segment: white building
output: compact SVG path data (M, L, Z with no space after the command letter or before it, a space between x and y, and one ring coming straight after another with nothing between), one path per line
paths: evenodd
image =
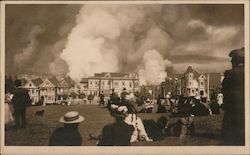
M93 75L95 76L91 76L87 78L83 78L81 82L81 90L83 90L88 93L86 94L91 94L95 96L97 98L102 91L106 97L107 96L111 93L112 89L119 95L123 91L124 87L128 92L134 92L139 90L139 78L137 74L135 73L116 73L104 72L102 73L97 73Z
M39 101L40 97L40 93L39 86L44 82L39 78L35 79L26 79L27 81L23 86L23 88L26 88L28 90L30 97L32 101L32 105L36 105L34 104L37 103Z
M54 78L46 78L40 86L40 97L43 96L44 98L44 103L47 104L52 104L56 102L57 93L56 89L57 90L58 83L57 79L53 77Z
M195 70L190 66L189 66L187 70L184 74L184 75L181 80L181 86L182 94L185 96L194 96L198 95L203 94L203 96L207 96L207 77L205 75L200 73Z

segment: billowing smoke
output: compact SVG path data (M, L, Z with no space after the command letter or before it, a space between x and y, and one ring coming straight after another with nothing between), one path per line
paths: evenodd
M160 6L147 6L147 7L140 5L136 6L126 5L118 7L115 5L85 5L79 12L76 19L76 25L72 30L68 37L68 40L65 47L60 56L68 65L69 71L68 75L70 75L73 79L78 80L84 77L93 75L94 73L103 72L138 72L143 79L141 84L159 84L166 76L165 68L169 61L164 59L163 57L166 50L173 42L170 36L159 27L153 20L153 15L158 11Z
M26 39L26 40L30 41L29 42L26 48L24 49L23 49L21 53L16 54L14 60L18 67L21 67L26 64L31 57L35 54L38 44L37 36L43 32L42 28L39 26L37 25L33 27L29 33Z
M147 83L156 85L157 84L160 82L164 81L164 80L167 75L167 74L165 71L166 67L172 63L167 60L164 60L160 54L155 50L149 50L151 51L146 51L143 56L143 65L142 69L139 70L140 80L140 84L144 85L148 84Z

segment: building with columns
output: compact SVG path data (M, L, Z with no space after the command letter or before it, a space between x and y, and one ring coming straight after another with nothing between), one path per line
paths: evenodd
M87 95L91 94L95 96L96 97L98 97L100 93L102 93L106 96L110 96L109 95L113 89L118 95L120 95L124 88L129 92L132 92L139 91L139 78L137 74L135 73L117 73L107 72L103 72L101 73L95 73L94 76L91 76L86 78L82 78L81 83L80 81L82 91L88 92L87 93Z

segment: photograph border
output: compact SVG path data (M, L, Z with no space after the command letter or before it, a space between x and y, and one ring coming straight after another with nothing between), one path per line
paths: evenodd
M0 46L1 50L0 57L1 68L0 72L1 78L0 76L1 104L1 154L44 154L104 154L102 155L111 154L249 154L249 98L249 40L249 0L214 0L210 1L198 0L195 1L191 0L186 1L174 0L169 1L1 1L1 19L1 27L0 31L1 37L1 42ZM38 146L5 146L4 112L4 92L5 70L5 5L9 4L244 4L244 37L245 41L244 45L245 49L245 115L245 146L146 146L106 147L88 146L66 147Z

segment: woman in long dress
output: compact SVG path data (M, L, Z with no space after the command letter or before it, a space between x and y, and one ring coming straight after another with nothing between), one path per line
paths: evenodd
M12 122L13 121L13 117L10 109L10 105L9 105L11 102L12 96L14 96L9 93L6 93L5 96L5 123L6 125Z

